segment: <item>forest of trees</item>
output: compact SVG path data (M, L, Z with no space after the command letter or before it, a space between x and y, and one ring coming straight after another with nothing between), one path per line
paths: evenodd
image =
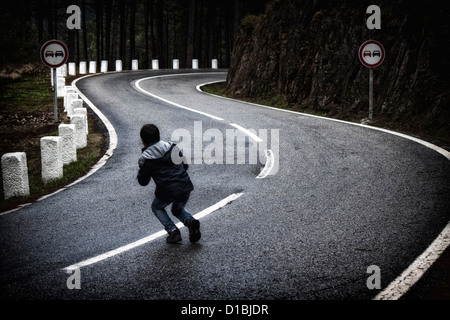
M70 53L69 62L109 60L111 66L114 60L121 59L125 68L130 68L132 59L138 59L142 68L150 68L152 59L158 59L160 68L171 68L173 59L179 59L180 68L190 67L193 58L198 59L200 67L210 67L211 59L218 59L219 67L229 67L233 45L242 19L248 15L264 12L268 0L230 0L226 1L212 0L31 0L15 0L13 4L3 2L0 6L0 64L39 61L39 49L47 40L56 39L66 42ZM68 30L66 23L71 14L66 12L69 5L78 5L81 10L81 29Z

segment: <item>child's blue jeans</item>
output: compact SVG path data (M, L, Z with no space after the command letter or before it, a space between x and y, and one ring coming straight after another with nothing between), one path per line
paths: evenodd
M153 212L158 219L163 225L168 234L176 228L175 224L170 218L165 208L172 203L171 211L174 216L184 224L188 219L192 218L192 215L184 208L189 198L190 192L178 198L172 202L171 201L161 200L156 197L153 201L151 207Z

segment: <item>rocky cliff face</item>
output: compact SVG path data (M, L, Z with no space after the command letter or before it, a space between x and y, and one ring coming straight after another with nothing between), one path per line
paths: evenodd
M450 55L449 12L440 1L373 1L279 0L269 5L264 15L244 19L234 50L226 88L227 93L239 98L266 98L277 97L287 102L292 109L313 111L345 119L360 119L368 116L368 96L369 70L359 62L358 49L364 41L371 39L381 41L386 51L386 59L382 65L374 69L374 120L382 118L400 126L427 128L448 128L450 110ZM368 30L366 20L371 15L366 13L367 6L377 4L381 9L381 30Z

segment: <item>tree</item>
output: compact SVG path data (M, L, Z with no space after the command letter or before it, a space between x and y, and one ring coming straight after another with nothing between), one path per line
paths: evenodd
M16 0L15 7L1 3L0 20L3 27L1 40L2 62L20 57L39 57L39 49L43 42L55 38L67 43L70 53L69 62L88 61L89 59L108 60L111 69L115 59L121 59L125 68L130 67L131 60L136 58L143 59L143 67L150 68L150 59L159 59L161 68L169 67L171 59L179 59L181 68L191 67L193 58L198 58L201 67L209 66L212 58L219 58L219 64L224 67L228 66L231 51L241 18L248 13L257 14L268 0L234 0L227 3L217 0L36 0ZM66 10L70 4L80 5L82 30L70 30L66 28L67 15ZM26 42L32 53L16 44ZM13 53L10 48L17 48Z
M112 1L105 0L105 4L106 8L105 9L105 16L106 14L105 21L105 57L108 61L109 65L113 64L113 60L111 50L111 34L112 14Z
M103 0L98 0L94 3L96 3L96 51L97 62L103 60Z
M83 51L84 59L85 61L89 61L88 49L87 44L87 36L88 32L86 26L86 0L82 0L81 10L82 14L81 14L83 38Z
M192 60L194 57L194 42L195 20L195 0L188 0L188 24L187 29L186 50L186 60L185 64L187 68L191 68L192 66Z
M136 17L136 0L131 0L130 3L130 26L129 24L130 30L129 28L130 34L130 50L129 48L130 56L130 60L135 59L136 57L136 48L135 35L136 27L135 23Z
M125 0L119 0L118 8L119 10L120 31L119 51L119 55L118 59L122 60L123 62L128 61L127 58L128 58L127 54L126 41L126 24L127 12L125 4Z

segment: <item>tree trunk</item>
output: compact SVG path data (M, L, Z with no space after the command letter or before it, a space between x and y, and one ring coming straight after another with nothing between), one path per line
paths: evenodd
M152 52L152 59L157 58L157 49L155 37L154 26L154 12L153 1L151 1L150 4L151 4L150 8L151 8L150 16L151 18L150 26L150 30L151 36L150 34L151 40Z
M111 31L112 11L112 1L105 1L106 8L105 9L105 17L106 21L105 22L106 26L105 27L105 58L107 59L109 64L109 68L111 68L113 61L112 55L111 52Z
M180 40L179 44L180 44L179 56L180 68L186 68L187 56L187 45L188 31L189 19L188 15L189 11L188 6L188 1L190 0L182 0L180 1L180 5L182 9L180 35Z
M87 40L87 36L86 19L86 0L83 0L81 6L81 14L82 22L81 20L82 25L83 39L83 54L85 61L89 61L88 53Z
M118 5L116 1L115 0L112 10L113 10L112 23L112 29L111 58L111 63L112 65L117 58L118 60L117 54L118 40L118 32L119 14Z
M135 27L136 7L136 0L131 0L130 3L130 53L130 62L131 64L131 60L136 58L135 46L135 33L136 25Z
M149 26L150 6L151 2L152 1L148 0L145 2L145 6L144 35L145 50L144 57L144 69L148 69L150 64L149 63Z
M163 0L157 0L157 19L156 17L157 25L157 29L156 27L157 33L157 57L159 60L160 66L165 66L164 55L163 51L164 45L164 38L163 23L164 19L163 8Z
M100 62L103 58L103 45L102 47L103 39L103 9L102 11L103 5L103 1L101 0L97 0L96 3L96 51L97 61Z
M119 0L119 4L120 28L120 39L119 46L120 46L119 50L120 54L119 59L123 61L122 62L124 66L127 65L127 61L126 38L126 9L125 0Z
M192 67L192 62L194 51L194 41L195 19L195 0L189 0L188 15L188 26L187 43L186 64L187 69Z

